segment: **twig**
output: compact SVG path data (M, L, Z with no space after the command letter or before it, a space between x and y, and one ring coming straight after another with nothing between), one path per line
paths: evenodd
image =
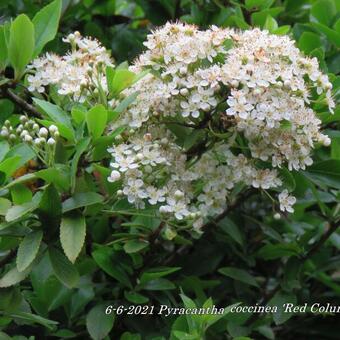
M303 265L305 261L306 261L316 254L322 246L329 238L339 227L340 225L340 221L336 221L338 222L331 222L331 225L327 232L323 234L323 235L319 240L319 241L314 244L304 256L300 258L301 265ZM268 305L267 304L280 289L281 286L279 282L276 287L260 302L264 305ZM260 315L254 314L247 320L246 325L249 325L256 321L259 317Z
M303 257L303 261L305 261L310 258L318 252L321 247L329 238L338 228L340 225L340 221L336 221L338 222L331 222L330 228L328 229L326 233L325 232L319 240L319 241L315 243Z
M41 118L41 115L38 110L36 110L33 106L28 103L23 99L16 94L11 90L8 88L6 87L2 89L2 92L3 96L9 99L13 102L19 106L25 111L30 114L36 117Z

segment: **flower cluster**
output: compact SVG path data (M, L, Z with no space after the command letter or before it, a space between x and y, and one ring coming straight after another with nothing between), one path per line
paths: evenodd
M108 52L97 40L89 38L82 37L78 31L73 34L69 34L63 41L71 44L72 51L63 56L48 53L43 57L35 59L29 67L33 73L27 77L29 85L28 89L33 92L36 91L40 93L45 92L47 86L55 86L59 94L64 95L70 95L73 100L82 102L94 94L99 91L107 92L107 85L105 76L105 67L109 65L114 66Z
M266 190L273 188L283 190L279 196L280 210L292 212L295 198L289 195L280 178L280 168L286 167L297 170L312 164L311 153L316 144L329 145L331 140L320 132L320 122L310 105L312 97L322 96L332 112L334 105L331 95L332 85L326 76L320 72L316 58L304 57L289 37L272 35L265 31L255 29L242 32L214 27L202 32L192 25L178 23L168 24L149 35L145 44L147 49L129 69L134 72L151 71L144 77L122 93L126 97L137 92L138 96L125 113L115 124L131 126L129 139L117 144L109 150L112 155L112 171L109 181L122 180L121 194L138 207L143 207L147 204L159 206L160 212L179 220L187 220L198 228L202 225L205 217L220 214L226 208L231 190L238 184ZM197 146L195 153L182 142L196 135L200 137L192 143Z

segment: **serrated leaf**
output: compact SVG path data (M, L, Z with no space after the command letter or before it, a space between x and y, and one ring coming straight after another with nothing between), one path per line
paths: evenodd
M62 205L62 209L64 213L75 209L91 205L100 203L104 200L103 196L94 192L86 192L82 193L78 193L76 194L72 197L64 201Z
M17 255L16 259L16 263L18 271L21 272L27 269L28 266L32 263L36 256L38 252L42 239L43 235L42 231L38 230L39 231L34 231L25 236L23 240L21 242L19 246Z
M30 267L25 270L21 272L18 271L17 267L14 267L5 274L0 280L0 288L4 288L12 286L21 281L27 277L31 270L31 268Z
M48 252L50 261L55 275L63 284L69 288L75 287L78 283L79 279L79 275L77 270L73 264L68 260L66 256L59 251L54 248L50 248Z
M85 240L86 230L86 224L84 216L78 214L76 215L64 216L61 221L60 230L60 240L65 254L72 263L74 263L82 248Z
M5 217L6 221L9 222L16 220L33 211L39 206L39 204L41 197L41 193L40 192L36 194L35 195L30 203L28 202L21 205L17 205L13 206L9 209L8 210Z
M54 39L58 28L61 11L61 7L62 3L61 0L55 0L46 6L42 8L39 12L37 12L32 21L34 25L35 33L35 46L33 56L36 57L42 50L46 43Z

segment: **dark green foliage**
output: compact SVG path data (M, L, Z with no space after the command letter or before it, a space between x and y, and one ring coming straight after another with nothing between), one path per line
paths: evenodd
M102 136L107 123L115 120L136 97L135 93L110 112L101 103L87 111L75 106L67 113L57 105L41 99L34 99L35 110L42 115L41 123L46 126L56 125L67 144L56 146L55 163L47 168L30 169L28 165L35 155L24 143L11 148L4 140L0 145L0 339L119 339L123 340L276 339L339 339L340 327L336 314L308 312L313 303L340 305L340 234L339 230L340 206L340 108L331 117L322 102L313 103L314 108L332 139L331 147L315 149L314 164L304 172L289 172L282 168L282 176L298 199L294 214L275 221L270 200L264 193L252 192L233 204L228 215L216 223L209 223L200 239L195 240L185 231L179 233L163 226L150 210L132 211L126 201L120 200L113 208L109 198L117 194L117 185L105 181L108 175L106 150L121 131L112 131L110 135ZM1 0L0 5L0 88L0 124L7 119L18 120L19 109L6 96L2 81L10 70L18 81L30 60L42 50L63 53L60 37L75 30L98 38L112 53L116 61L133 60L143 48L142 44L149 30L168 21L180 20L206 27L212 24L240 29L258 26L276 34L290 34L304 53L317 58L324 72L331 74L335 98L339 99L340 45L340 2L335 0L248 0L242 1L206 0L145 0L23 1ZM106 70L112 98L136 80L134 74L123 68L119 70ZM225 307L224 315L157 315L162 305L175 308ZM233 304L280 306L275 313L236 313L227 308ZM283 312L281 306L286 303L307 304L307 313ZM183 136L183 143L189 150L202 135ZM14 18L11 28L8 23Z

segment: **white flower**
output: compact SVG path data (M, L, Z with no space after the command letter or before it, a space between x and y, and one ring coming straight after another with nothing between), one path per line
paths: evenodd
M284 189L278 196L278 197L280 204L280 210L282 211L286 211L292 213L294 212L294 209L291 207L296 203L296 199L294 196L290 195L289 194L287 189Z
M160 213L166 213L169 219L184 220L183 224L192 224L194 229L202 226L207 217L214 217L225 210L232 189L239 184L267 190L283 185L276 168L287 167L289 171L304 169L312 164L312 155L316 142L328 146L331 140L320 132L321 124L311 106L311 96L318 92L332 111L334 106L329 79L319 69L317 59L304 56L289 37L274 35L256 28L240 32L225 28L212 27L202 32L195 26L181 23L169 24L149 34L144 45L148 48L129 69L137 74L146 70L155 70L121 92L122 100L138 92L138 95L125 112L109 129L113 130L122 126L127 126L128 139L122 136L109 151L112 156L111 169L120 173L123 193L136 208L142 208L146 202L152 205L160 204ZM59 87L63 91L78 91L79 84L89 80L81 70L72 69L70 80ZM279 196L281 210L292 212L295 199L286 189ZM79 53L96 45L75 36L75 42L81 40ZM52 62L66 65L79 58L79 54L72 54L72 58ZM205 144L197 154L190 154L192 141L194 148ZM118 104L119 100L109 101L113 110ZM60 80L56 73L54 82L60 84Z

